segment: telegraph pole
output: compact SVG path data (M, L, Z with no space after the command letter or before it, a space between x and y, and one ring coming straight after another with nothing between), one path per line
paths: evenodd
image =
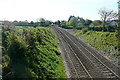
M117 4L118 2L118 19L117 30L118 36L120 33L120 0L118 0ZM118 37L120 37L119 35Z
M118 26L117 30L118 28L118 32L119 36L117 37L120 37L120 0L118 0ZM119 39L120 41L120 38Z
M120 20L120 0L118 0L118 20Z
M120 0L118 0L118 22L117 29L117 33L118 45L118 55L120 55ZM118 56L118 65L120 65L120 58Z

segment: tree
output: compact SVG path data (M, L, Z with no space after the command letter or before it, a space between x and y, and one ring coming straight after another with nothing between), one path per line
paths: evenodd
M58 25L59 27L61 23L58 19L57 21L54 22L54 24Z
M72 17L76 17L75 16L70 16L68 19L68 23Z
M85 20L81 17L82 18L78 17L77 18L78 19L77 23L78 21L77 26L80 27L84 27L85 25Z
M45 26L45 19L44 18L40 18L39 20L40 24L40 26Z
M45 22L45 19L44 18L40 18L39 21L40 22Z
M27 20L25 21L21 21L17 22L16 26L29 26L29 22Z
M63 26L65 29L67 21L62 20L60 24L62 28Z
M37 22L36 26L45 26L45 21L47 21L43 18L37 18L36 21L37 21L36 24Z
M102 24L102 21L98 20L95 20L92 22L94 26L98 26Z
M35 22L33 26L34 27L36 27L40 25L40 23L39 22Z
M84 24L80 23L77 23L77 28L81 28L84 27Z
M11 30L11 29L15 28L15 26L13 22L8 21L4 21L3 23L4 27L3 25L2 30Z
M112 10L104 8L103 8L99 10L98 15L99 13L103 22L102 26L103 24L103 28L105 28L106 22L112 19L116 19L117 17L117 13Z
M91 20L87 19L86 19L84 24L85 26L89 26L92 22Z
M47 20L45 22L45 27L49 26L53 23L51 21Z
M28 24L30 24L30 26L34 26L34 22L32 21Z
M69 22L69 25L75 27L76 27L77 23L77 18L76 17L72 17Z
M85 22L86 21L82 18L78 18L78 22L82 23L83 25Z
M16 26L18 23L18 21L16 20L12 22L14 23L13 24Z

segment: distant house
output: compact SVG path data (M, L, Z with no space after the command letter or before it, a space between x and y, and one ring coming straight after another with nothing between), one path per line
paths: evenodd
M90 26L94 26L94 24L92 22L89 26L92 27Z
M116 25L118 20L110 20L112 21L108 21L108 24L112 26L115 26Z
M0 21L0 25L3 25L3 23L4 22Z

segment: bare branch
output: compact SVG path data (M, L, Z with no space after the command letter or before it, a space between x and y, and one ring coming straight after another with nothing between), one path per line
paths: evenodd
M103 26L105 26L106 21L108 21L114 19L118 19L118 15L117 12L115 12L112 10L104 8L103 8L99 10L98 15L99 13L103 22Z

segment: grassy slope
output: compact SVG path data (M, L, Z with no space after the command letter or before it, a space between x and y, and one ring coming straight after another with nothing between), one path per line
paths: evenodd
M84 38L84 41L88 43L92 46L100 50L102 50L113 55L117 55L118 54L117 45L118 47L117 38L114 36L117 35L113 32L109 33L111 32L102 32L92 31L88 31L84 33L83 32L82 30L70 30L72 31L77 35L79 35L83 40Z
M13 77L20 76L24 77L25 76L19 74L22 73L19 67L19 66L25 67L25 71L27 76L37 78L44 78L42 79L51 78L65 78L65 72L62 61L61 56L56 54L57 53L59 53L57 46L58 46L58 41L55 34L54 30L53 30L50 28L42 28L44 27L38 28L32 28L26 29L20 28L20 30L17 26L17 28L10 32L6 31L4 35L6 40L2 42L8 45L5 47L4 45L3 68L3 72L4 70L4 68L8 68L10 72L15 72L16 76L10 75L8 76ZM17 44L17 48L13 47L9 47L12 46L16 46ZM6 72L4 72L4 76L8 73ZM9 68L9 65L14 67L10 68ZM26 62L25 63L21 62L22 60ZM12 49L16 51L11 51ZM15 64L18 63L17 65ZM26 67L27 64L27 69ZM5 42L7 41L7 43ZM20 57L21 55L21 59ZM8 55L9 54L11 55Z

